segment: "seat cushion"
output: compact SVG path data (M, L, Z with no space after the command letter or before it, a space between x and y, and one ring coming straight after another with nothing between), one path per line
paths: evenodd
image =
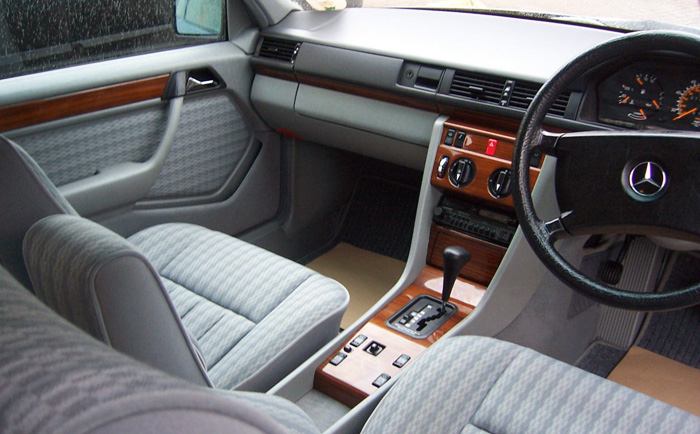
M110 432L193 432L310 433L318 433L317 429L305 413L289 401L274 396L245 392L213 391L167 375L121 354L92 338L50 310L0 268L0 379L0 424L3 432L59 433Z
M139 232L127 239L148 258L160 275L176 309L188 331L197 341L205 361L209 376L215 387L228 389L263 390L272 385L321 346L337 335L341 318L349 299L347 292L341 285L298 264L227 235L190 224L173 223L155 226Z
M482 337L460 337L441 340L422 355L395 384L380 403L363 429L363 433L437 432L444 433L511 433L520 432L553 433L617 433L700 432L700 418L627 388L536 352L510 343Z

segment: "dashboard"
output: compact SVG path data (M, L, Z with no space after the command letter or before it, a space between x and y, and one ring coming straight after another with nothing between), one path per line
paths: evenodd
M603 123L627 128L642 129L667 129L696 131L700 129L700 69L695 65L687 64L678 59L668 58L664 60L635 62L617 71L602 81L597 87L598 113L597 120Z

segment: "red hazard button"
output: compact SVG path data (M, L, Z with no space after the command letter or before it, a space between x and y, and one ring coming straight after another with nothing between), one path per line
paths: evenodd
M488 142L486 150L486 155L493 156L495 155L496 149L498 144L498 140L494 139L489 139Z

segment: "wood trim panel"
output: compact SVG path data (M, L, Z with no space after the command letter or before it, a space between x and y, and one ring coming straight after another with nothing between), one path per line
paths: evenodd
M330 79L303 74L297 74L297 78L300 83L359 96L414 108L433 112L437 112L437 107L434 103L416 98L402 95L378 89L339 81Z
M506 252L506 248L495 244L489 243L441 226L433 225L430 234L427 259L428 264L441 269L443 265L442 253L446 247L454 245L463 247L471 253L471 259L460 273L461 277L487 286L491 281L499 266Z
M345 352L342 347L321 364L315 373L314 388L352 408L369 395L379 389L371 384L383 373L393 376L406 367L427 348L468 315L478 303L486 290L484 286L460 279L456 283L450 300L459 308L453 317L426 339L415 339L387 327L385 321L419 295L429 294L440 298L442 283L442 271L432 267L426 267L413 283L359 330L345 345L346 347L358 335L367 335L367 340L361 345L352 349L343 362L336 366L327 363L339 352ZM377 356L373 356L363 350L374 340L387 347ZM391 364L402 354L408 354L411 358L404 368L397 368Z
M2 132L83 114L161 97L165 88L169 74L102 87L48 99L21 103L8 106L0 107L0 132Z
M431 176L431 184L440 189L454 193L458 196L475 198L482 202L489 203L501 208L509 210L513 210L513 204L512 195L501 199L497 199L490 194L488 190L488 180L491 174L497 169L502 168L511 169L511 161L495 157L488 156L483 153L443 145L439 145ZM465 157L470 159L474 162L476 174L473 181L465 187L455 187L449 180L447 175L443 178L438 178L437 173L438 164L440 159L445 156L450 158L450 165L458 158ZM535 168L530 168L530 188L532 189L538 177L540 170Z
M444 143L449 129L466 132L466 137L463 149L452 146L440 145L435 160L431 177L431 184L445 191L455 193L459 196L475 198L481 201L512 211L513 207L512 195L502 199L497 199L488 192L488 179L494 170L501 168L511 169L515 137L516 132L512 130L513 125L506 124L503 128L490 128L481 124L466 123L458 120L450 119L444 125L440 143ZM463 157L469 158L475 163L476 175L473 181L465 187L454 187L446 176L442 178L437 178L437 169L439 161L444 156L450 157L450 164L458 158ZM534 167L530 167L530 188L533 188L541 169ZM497 144L493 155L487 155L487 148L491 139L496 140Z
M285 80L294 81L299 83L349 94L404 106L434 112L438 111L437 105L431 102L382 90L326 78L314 76L306 74L295 74L290 72L280 71L262 66L260 66L255 69L260 74Z

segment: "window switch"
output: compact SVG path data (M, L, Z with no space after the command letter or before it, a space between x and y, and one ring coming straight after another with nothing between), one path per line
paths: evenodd
M368 338L364 335L358 335L351 341L350 345L355 346L353 347L358 347Z
M402 368L410 359L411 357L406 354L403 354L395 360L392 365L398 368Z
M382 386L388 381L392 378L387 374L383 373L373 381L372 385L378 388Z
M329 363L332 365L336 366L343 362L347 356L347 354L343 353L338 353Z

